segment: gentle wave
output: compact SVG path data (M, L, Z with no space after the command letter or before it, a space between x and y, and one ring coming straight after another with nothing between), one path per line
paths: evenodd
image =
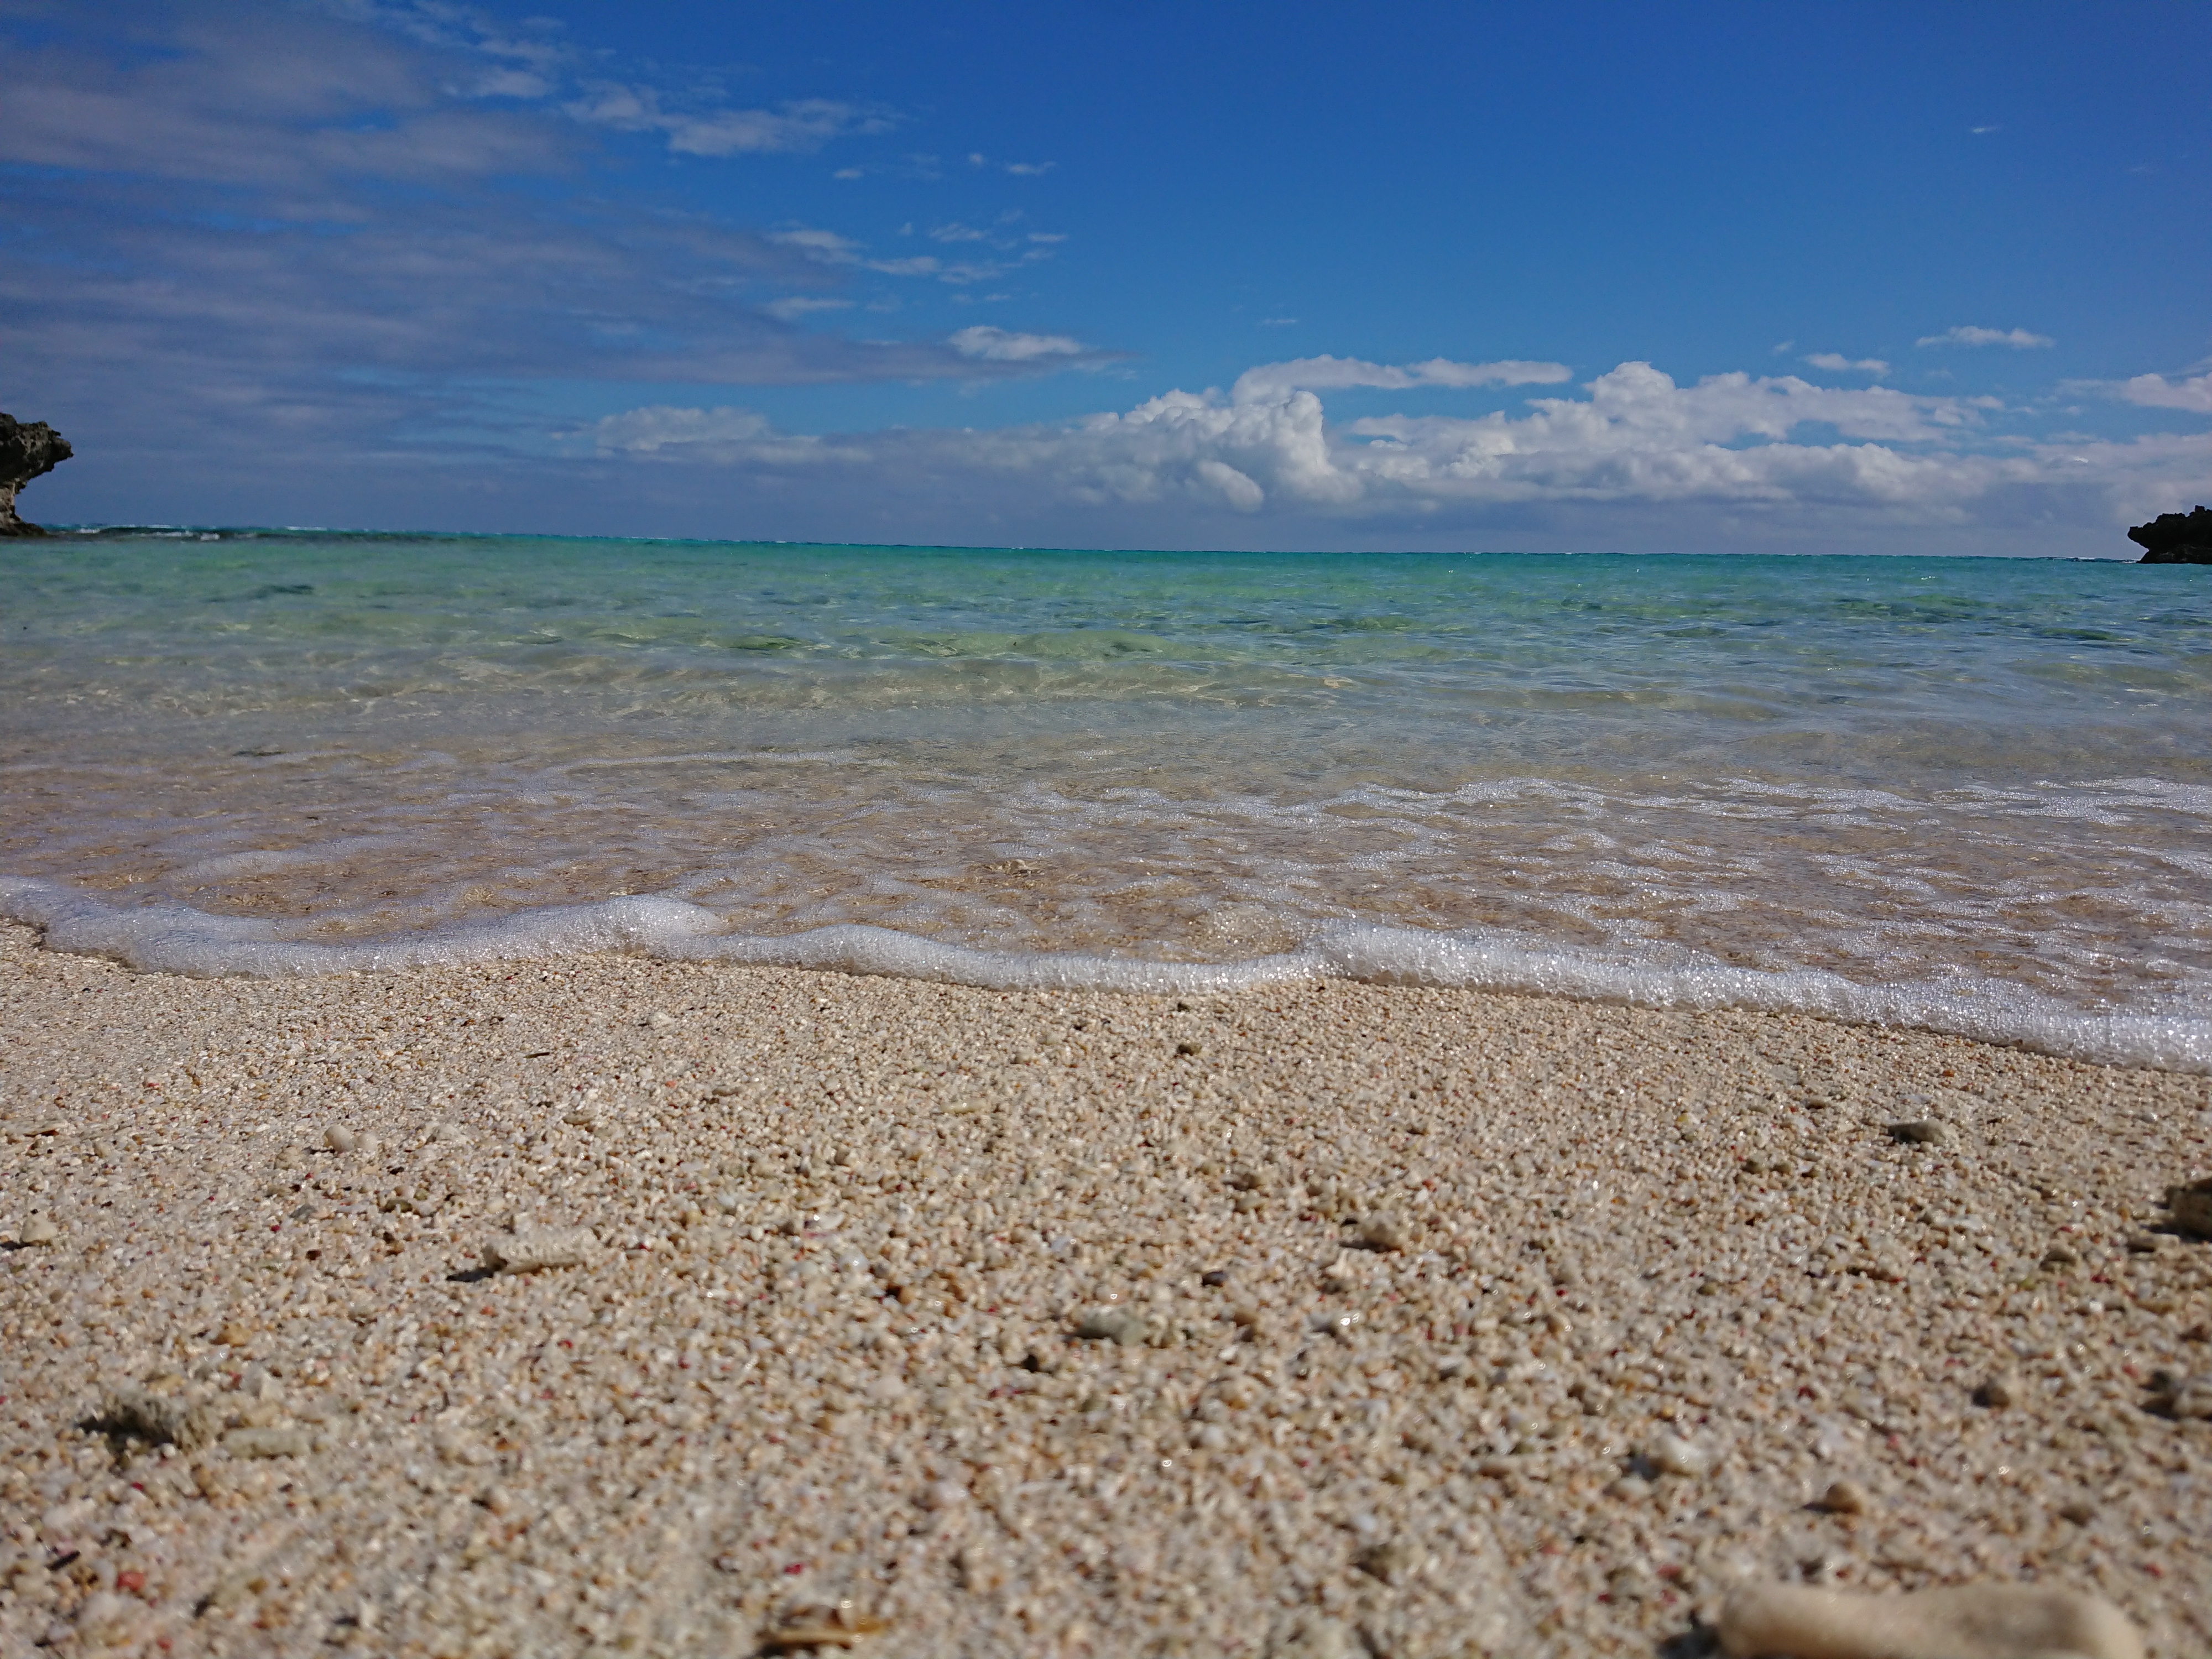
M861 923L824 927L781 937L730 933L714 911L678 899L636 896L534 910L382 940L326 945L287 939L267 920L214 916L179 903L120 908L42 878L0 877L0 918L40 927L48 949L111 958L139 970L193 976L291 977L607 953L900 977L1003 990L1096 990L1160 995L1232 994L1322 979L1525 994L1673 1011L1743 1010L1927 1030L2098 1063L2212 1074L2212 1018L2089 1012L1990 981L1865 987L1828 971L1742 969L1674 949L1650 958L1552 944L1496 929L1449 933L1348 922L1323 927L1296 950L1224 963L1190 963L1073 953L999 951L961 946Z

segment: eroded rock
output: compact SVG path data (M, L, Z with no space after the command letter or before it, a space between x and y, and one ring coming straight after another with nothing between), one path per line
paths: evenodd
M27 483L51 471L61 462L72 457L71 447L47 422L21 422L0 411L0 536L35 537L47 533L39 526L24 521L18 516L15 504L18 493Z
M2212 563L2212 509L2200 504L2191 514L2168 513L2128 530L2128 538L2146 550L2140 563Z

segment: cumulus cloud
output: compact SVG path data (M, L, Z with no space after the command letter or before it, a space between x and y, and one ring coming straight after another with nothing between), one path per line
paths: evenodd
M1887 361L1875 358L1853 360L1836 353L1814 353L1808 356L1802 360L1810 366L1832 372L1843 373L1865 373L1878 377L1887 374L1892 367Z
M1963 346L1967 347L2002 346L2014 349L2039 349L2055 346L2053 337L2018 328L2003 331L1973 325L1956 325L1940 334L1920 337L1916 343L1917 347Z
M2121 384L2118 393L2125 401L2144 407L2166 408L2212 415L2212 372L2185 380L2171 380L2160 374L2146 374L2132 378Z
M1626 362L1589 382L1580 395L1529 398L1525 414L1373 416L1333 427L1315 390L1292 386L1265 397L1173 392L1073 422L984 430L902 430L840 435L828 456L894 494L906 480L1093 509L1207 510L1321 524L1430 522L1509 508L1675 508L1704 512L1819 514L1824 524L1959 525L1970 504L2009 491L2109 491L2130 505L2185 494L2212 459L2212 437L2163 437L2119 443L2034 444L1990 439L1986 400L1912 396L1885 388L1823 389L1796 377L1724 374L1684 385L1645 362ZM665 410L642 411L656 458L709 459L737 468L791 465L783 435L749 428L693 436Z
M1326 355L1256 366L1238 377L1231 393L1235 402L1267 401L1297 388L1321 391L1351 388L1408 389L1418 387L1471 388L1482 386L1560 383L1571 379L1571 371L1563 364L1513 360L1471 364L1440 358L1407 365L1386 365ZM1263 323L1291 321L1296 319L1263 319Z
M1057 357L1078 357L1088 355L1091 349L1072 337L1011 331L991 325L975 325L956 331L947 341L963 356L994 362L1029 362Z

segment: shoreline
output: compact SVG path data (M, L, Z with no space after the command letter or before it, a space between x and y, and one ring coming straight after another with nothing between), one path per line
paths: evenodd
M1670 1012L1500 993L1305 981L1220 995L984 990L921 981L605 957L276 981L169 979L45 951L0 927L1 1126L15 1176L0 1230L0 1327L12 1374L0 1427L8 1507L28 1519L0 1549L0 1634L176 1654L288 1652L315 1642L387 1653L748 1652L798 1636L802 1615L864 1654L1650 1653L1745 1581L1875 1589L2033 1579L2118 1602L2167 1659L2212 1648L2212 1591L2190 1540L2212 1534L2212 1423L2158 1414L2153 1373L2212 1371L2212 1244L2158 1231L2165 1187L2212 1172L2212 1081L1787 1013ZM162 1448L78 1426L125 1387L209 1408L204 1444ZM516 1221L572 1235L574 1265L487 1274L482 1263ZM1857 1513L1808 1508L1836 1480L1863 1489ZM1892 1138L1905 1119L1945 1124L1926 1145Z
M2196 1013L2085 1009L2002 980L1863 984L1826 969L1750 969L1685 951L1683 961L1552 941L1500 928L1446 931L1379 921L1336 921L1268 953L1216 960L967 946L874 924L844 922L778 933L733 933L711 908L663 895L638 895L536 908L395 937L334 941L289 937L264 918L205 913L171 902L132 909L59 881L0 873L0 926L33 926L54 950L110 959L137 972L278 981L469 968L525 973L617 953L658 963L825 972L1013 994L1176 997L1293 995L1328 982L1547 998L1662 1012L1796 1016L1963 1039L2094 1064L2212 1075L2212 1019Z

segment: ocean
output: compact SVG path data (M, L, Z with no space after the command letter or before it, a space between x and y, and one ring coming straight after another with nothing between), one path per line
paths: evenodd
M2212 1071L2212 570L1995 559L1039 551L526 538L167 531L76 534L0 545L7 598L0 675L0 914L46 927L50 945L189 975L290 975L609 951L898 973L997 986L1099 986L1185 994L1317 975L1537 991L1664 1006L1793 1009L2008 1041L2086 1058Z

